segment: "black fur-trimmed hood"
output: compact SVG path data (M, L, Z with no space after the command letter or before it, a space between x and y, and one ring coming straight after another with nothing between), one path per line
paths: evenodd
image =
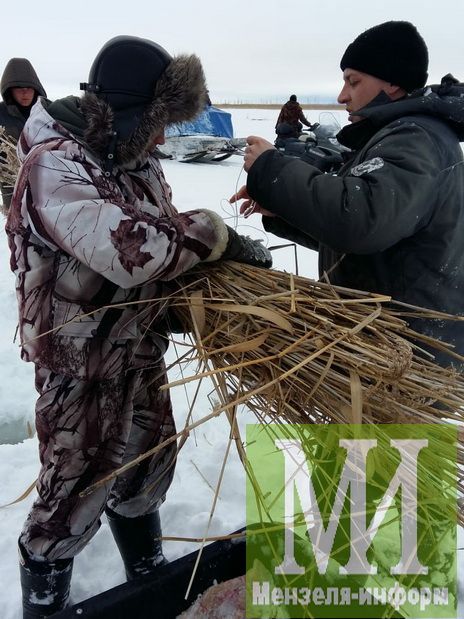
M131 134L125 140L113 135L117 127L117 114L103 97L92 92L86 92L81 99L81 108L87 127L84 132L84 140L92 151L104 162L113 148L112 141L116 138L114 153L114 164L123 165L138 160L146 151L151 141L166 125L194 119L204 108L207 101L207 90L205 78L200 59L195 55L179 55L172 59L155 84L152 101L146 104L141 111L133 111L141 116ZM132 113L129 107L127 114Z

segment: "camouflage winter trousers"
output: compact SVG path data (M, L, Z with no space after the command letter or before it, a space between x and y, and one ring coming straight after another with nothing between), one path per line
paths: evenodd
M36 406L36 420L41 468L37 483L38 499L34 502L20 536L20 541L31 557L45 557L48 561L71 558L81 551L100 526L100 517L106 506L123 516L136 517L156 510L163 501L173 476L176 451L175 442L85 497L79 497L80 492L120 466L160 443L175 433L169 391L159 391L159 387L166 382L165 364L162 360L156 367L149 370L134 370L110 380L87 382L55 374L46 369L36 367L36 388L40 394Z

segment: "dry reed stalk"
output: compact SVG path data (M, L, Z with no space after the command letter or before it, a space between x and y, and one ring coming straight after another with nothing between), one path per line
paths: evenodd
M16 141L6 133L5 127L0 126L0 183L9 186L14 186L19 168L19 161L16 152Z

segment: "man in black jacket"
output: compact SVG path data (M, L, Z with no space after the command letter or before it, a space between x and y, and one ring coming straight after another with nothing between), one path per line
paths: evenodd
M319 275L327 274L332 284L390 295L398 301L453 314L464 314L464 174L463 155L459 142L464 140L464 86L448 74L440 85L424 88L427 79L428 53L425 42L411 23L392 20L365 31L349 45L341 60L344 82L338 101L346 106L351 124L344 127L337 137L340 142L352 150L352 155L335 177L299 160L283 156L261 137L249 136L245 157L245 168L248 172L247 184L231 200L245 199L242 212L254 199L266 230L319 251ZM414 329L454 345L457 353L464 354L464 322L449 320L415 320L410 323ZM458 359L445 353L435 356L440 363L461 365Z

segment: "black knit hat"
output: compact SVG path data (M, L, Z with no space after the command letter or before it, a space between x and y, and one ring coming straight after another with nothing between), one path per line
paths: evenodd
M82 110L87 122L87 128L84 136L87 143L94 152L117 163L126 163L138 158L152 138L168 124L190 120L200 113L206 105L207 93L205 78L200 60L196 55L181 55L173 57L157 43L147 39L126 35L115 37L107 42L97 55L90 70L88 83L81 83L81 89L86 91L81 103Z
M347 48L340 62L341 69L349 68L360 71L401 87L408 92L425 85L428 75L428 52L426 44L414 25L406 21L388 21L367 30L358 36Z

